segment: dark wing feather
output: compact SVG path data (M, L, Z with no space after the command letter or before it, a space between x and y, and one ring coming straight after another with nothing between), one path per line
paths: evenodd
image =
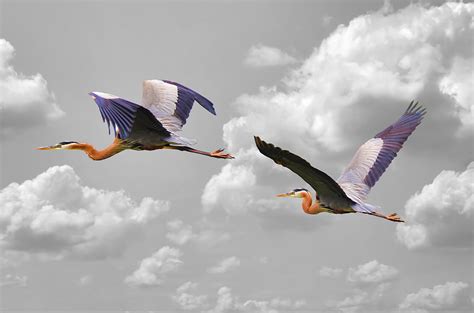
M96 93L90 93L93 95L102 117L103 121L107 123L109 132L112 125L116 137L123 139L127 138L134 132L150 131L162 137L168 137L170 134L149 110L139 105L124 99L117 97L102 97Z
M257 147L262 154L270 158L276 163L281 165L289 169L301 177L305 181L312 186L319 196L322 203L334 209L341 208L345 208L355 203L348 198L339 185L329 176L325 173L313 167L305 160L289 151L276 147L272 144L266 142L255 136L254 138Z

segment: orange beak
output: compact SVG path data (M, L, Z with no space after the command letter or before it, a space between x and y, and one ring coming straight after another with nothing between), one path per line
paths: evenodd
M288 197L292 194L290 193L285 193L276 195L278 197Z

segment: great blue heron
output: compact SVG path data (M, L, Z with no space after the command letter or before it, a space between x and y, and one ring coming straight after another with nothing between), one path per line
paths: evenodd
M282 197L302 198L302 206L305 213L314 214L325 212L337 214L352 213L363 213L383 218L395 222L403 222L396 213L385 215L378 212L376 207L365 202L369 192L389 165L410 135L421 122L426 110L416 103L411 102L404 114L394 123L367 141L358 149L350 163L336 181L323 172L311 166L307 161L296 155L264 141L257 137L253 137L260 152L271 159L276 163L288 168L313 187L316 192L316 198L314 203L310 192L303 188L295 189L287 193L277 195Z
M37 148L41 150L83 150L92 160L102 160L110 157L126 149L141 150L171 149L200 154L216 158L229 159L234 158L229 154L224 153L222 149L211 152L202 151L188 147L196 141L182 137L177 134L183 127L195 101L212 114L216 114L212 103L207 99L198 93L178 83L165 80L145 80L143 84L143 95L142 104L140 105L110 94L99 92L93 92L89 93L98 105L103 121L107 123L109 131L112 126L115 133L115 139L112 144L102 150L96 150L91 144L72 141L66 141L52 146Z

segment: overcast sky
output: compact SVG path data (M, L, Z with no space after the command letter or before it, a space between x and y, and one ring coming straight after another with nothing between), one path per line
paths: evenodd
M472 3L433 1L197 1L22 1L0 0L0 171L0 310L30 312L262 312L470 312L473 308L474 137L473 63L474 7ZM380 206L384 213L396 212L408 222L399 225L365 215L305 215L298 200L275 198L275 194L303 187L310 189L300 178L257 153L253 143L253 134L298 154L336 179L359 145L399 118L412 99L418 100L429 112L370 194L368 202ZM214 101L217 117L195 105L182 134L197 139L199 149L211 150L225 146L237 159L219 160L177 151L126 152L96 163L79 151L38 151L33 148L65 141L86 141L100 148L113 141L88 91L108 92L139 103L144 79L169 79L187 85Z

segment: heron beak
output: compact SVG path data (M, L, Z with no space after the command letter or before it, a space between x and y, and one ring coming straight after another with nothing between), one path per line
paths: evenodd
M276 195L278 197L289 197L293 194L291 193L285 193Z
M53 145L55 146L51 146L39 147L35 149L37 150L57 150L61 148L61 146L59 145Z

